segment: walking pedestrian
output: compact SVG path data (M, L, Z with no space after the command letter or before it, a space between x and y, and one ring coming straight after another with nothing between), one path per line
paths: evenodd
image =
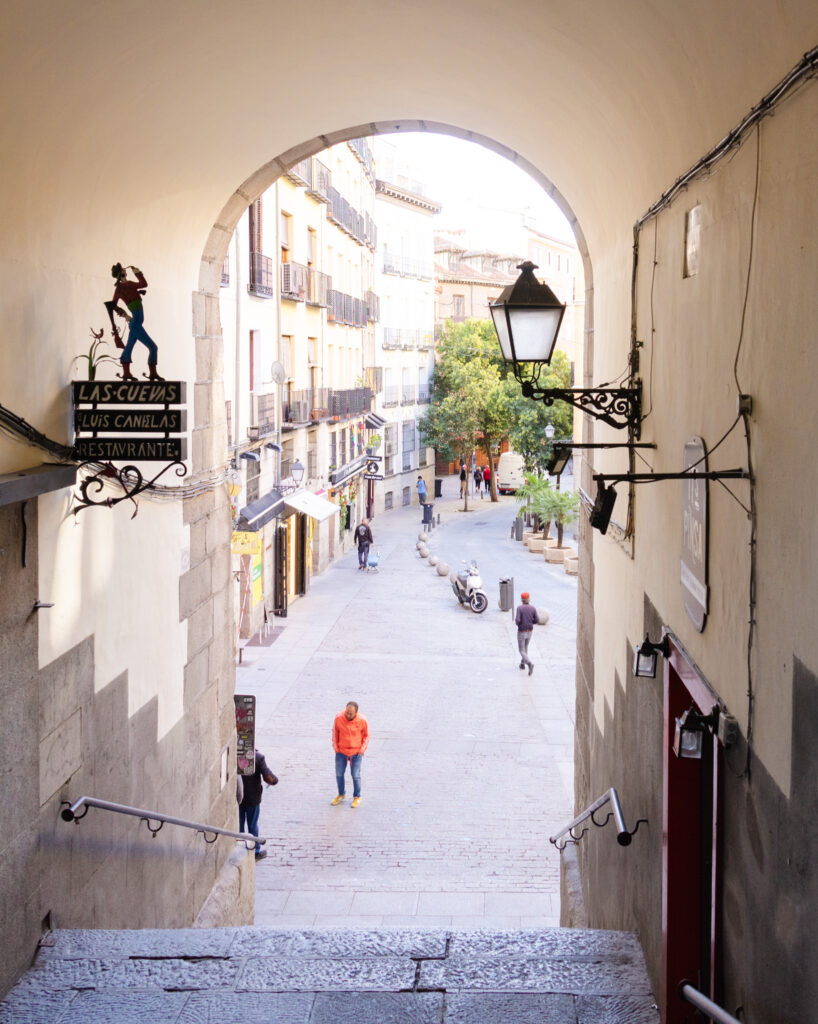
M338 795L330 802L334 807L345 800L345 776L347 764L349 764L353 785L353 793L352 808L358 808L361 802L361 768L362 758L369 742L369 729L367 719L358 713L358 703L350 700L342 712L335 717L332 732L332 742L335 753L335 766Z
M518 630L517 637L521 659L519 667L523 671L527 664L529 677L533 672L534 666L528 655L528 648L534 625L538 622L537 609L530 605L530 595L527 591L520 594L522 603L516 609L515 622Z
M489 465L487 464L483 469L483 473L484 489L487 494L490 492L491 472Z
M475 468L473 474L475 489L475 495L479 494L482 500L481 486L483 479L482 474L482 470L479 468Z
M417 479L417 484L416 484L418 496L419 504L424 505L427 500L427 488L423 477L419 475Z
M460 496L465 498L467 490L467 474L465 464L461 462L460 477Z
M365 517L356 528L354 535L355 542L358 548L358 571L366 570L370 546L373 542L373 536L370 528L368 524L368 520Z
M263 790L262 780L271 786L278 784L278 779L267 765L265 757L256 749L255 754L255 770L253 774L239 777L242 783L241 794L239 801L239 832L248 832L256 837L259 837L259 819ZM267 857L267 851L262 849L260 844L256 842L255 849L255 860L260 860ZM237 798L239 798L239 788L237 780Z

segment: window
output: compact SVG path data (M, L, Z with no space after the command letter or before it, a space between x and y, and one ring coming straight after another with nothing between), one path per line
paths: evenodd
M384 510L387 511L393 508L393 491L389 491L385 493L384 500Z
M260 467L260 462L252 461L247 460L246 463L246 503L249 504L259 499Z
M337 459L337 438L336 433L334 430L330 435L330 451L329 466L330 470L336 469L338 464Z
M230 267L229 252L225 256L222 268L221 277L221 287L227 287L230 283Z
M293 336L281 335L281 362L284 367L287 381L294 379L294 365Z
M232 446L233 442L232 423L232 401L225 401L226 411L227 434L228 446Z
M249 247L251 253L260 253L263 251L262 244L262 198L260 197L251 204L249 208Z
M317 234L314 228L307 228L307 265L310 267L314 267L317 262Z
M453 297L453 317L456 319L465 317L465 296L455 294Z
M279 242L281 250L281 261L286 263L289 259L289 251L291 247L292 218L290 214L282 211L280 219L280 235Z
M402 493L402 505L407 507L410 503L411 499L411 494L409 486L403 488Z

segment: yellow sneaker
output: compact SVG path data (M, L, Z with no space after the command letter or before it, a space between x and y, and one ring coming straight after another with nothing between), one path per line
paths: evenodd
M334 806L339 804L345 800L345 795L338 795L331 801L331 805Z
M360 805L361 801L361 797L354 797L352 801L351 806L352 808L356 808Z

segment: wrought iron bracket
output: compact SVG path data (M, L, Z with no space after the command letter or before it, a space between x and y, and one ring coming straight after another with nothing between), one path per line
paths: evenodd
M520 381L523 395L528 398L542 400L546 406L551 406L557 401L564 401L588 415L605 423L614 429L627 429L630 436L638 440L641 435L642 401L642 382L637 377L629 387L619 388L540 388L536 377Z
M620 482L639 483L650 483L659 481L670 480L700 479L707 480L734 479L747 479L752 480L751 474L742 468L728 470L716 471L686 471L671 473L612 473L595 474L592 479L603 486Z
M123 501L129 500L135 505L131 518L135 517L138 511L138 505L135 496L155 484L158 479L171 468L175 467L175 475L180 478L186 475L187 467L183 462L176 461L165 464L150 480L145 480L140 470L134 465L119 467L110 462L83 462L78 467L78 471L89 467L94 471L86 476L78 486L78 490L74 495L74 506L71 510L75 516L84 509L93 506L112 508ZM118 485L124 493L117 497L110 496L97 499L89 495L89 489L97 496L105 489L105 485L110 483Z

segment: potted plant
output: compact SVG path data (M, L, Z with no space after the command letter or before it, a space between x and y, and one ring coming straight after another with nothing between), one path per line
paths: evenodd
M381 444L382 440L381 436L376 432L370 435L366 443L366 450L368 454L374 454Z

